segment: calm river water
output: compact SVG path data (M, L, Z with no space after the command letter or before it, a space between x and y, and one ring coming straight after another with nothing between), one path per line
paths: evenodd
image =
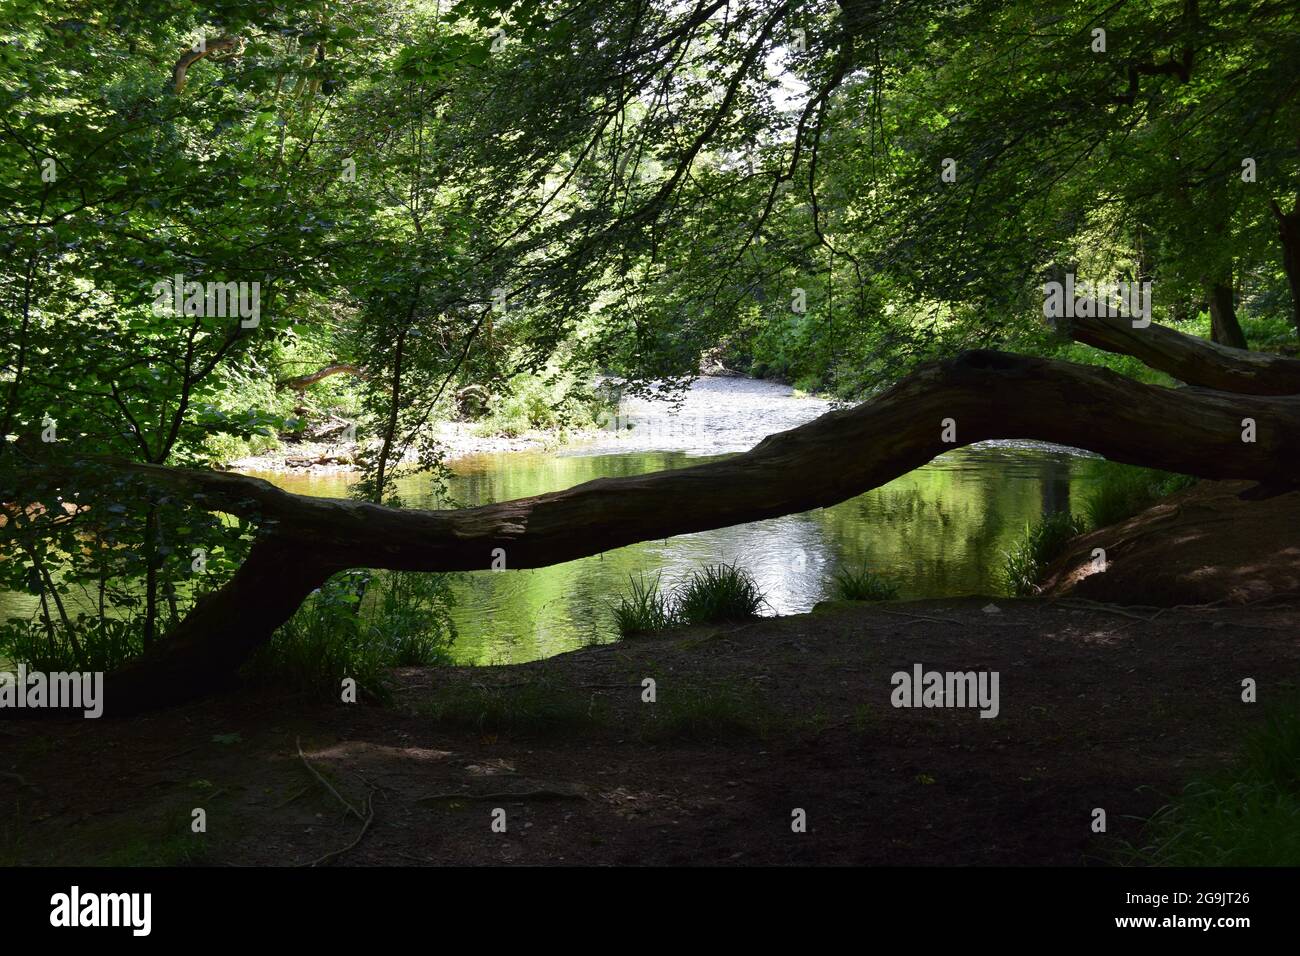
M1101 460L1043 445L988 443L951 452L883 487L828 509L640 544L545 569L465 574L456 586L457 660L467 664L518 662L545 657L591 643L615 639L607 606L635 574L659 574L668 588L709 563L738 562L756 577L774 614L802 613L831 594L830 577L838 566L863 564L898 581L902 598L998 593L1003 554L1032 519L1079 504L1099 475ZM823 401L795 397L788 387L739 379L707 378L696 383L680 408L627 398L609 431L595 442L548 452L515 452L474 456L454 462L455 478L448 492L461 505L475 505L566 488L595 478L631 475L692 465L714 456L744 451L766 435L810 420L830 407ZM267 475L263 476L300 494L344 496L350 476ZM429 478L411 477L398 483L407 506L438 507Z
M839 566L867 566L896 580L903 598L1002 593L999 578L1004 554L1028 523L1044 514L1079 506L1091 486L1100 479L1102 460L1060 448L1022 443L987 443L954 451L889 484L831 508L728 528L648 542L545 569L465 574L457 577L455 619L460 633L453 649L458 662L480 664L528 661L615 638L608 606L633 574L659 574L669 588L706 564L735 561L754 574L774 615L804 612L831 593L831 575ZM449 496L460 505L473 505L558 490L599 477L631 475L688 466L712 457L746 450L766 435L809 421L830 407L824 401L795 397L786 386L740 379L708 378L698 381L679 406L625 398L618 417L597 441L551 451L476 455L456 461ZM352 476L262 475L275 483L298 493L344 497ZM442 507L430 478L415 476L399 480L399 493L411 507ZM0 617L34 611L33 597L0 593Z

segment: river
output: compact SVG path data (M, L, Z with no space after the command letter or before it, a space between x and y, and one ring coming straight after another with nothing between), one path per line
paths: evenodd
M463 574L455 578L456 661L473 664L514 663L547 657L591 643L616 639L608 607L635 574L661 575L662 586L670 588L704 565L733 561L750 570L764 592L769 614L799 614L831 594L831 576L839 566L866 566L897 581L903 599L1001 593L1002 556L1029 523L1044 514L1079 507L1089 488L1100 479L1103 460L1058 447L1016 442L991 442L952 451L884 486L830 508L732 527L647 542L544 569ZM618 414L596 440L551 451L486 453L456 459L446 498L438 497L428 475L399 478L397 490L409 507L468 506L558 490L596 478L632 475L687 466L750 448L766 435L810 421L831 406L773 383L729 378L703 378L675 405L625 397ZM268 473L261 476L293 492L343 498L354 476ZM33 596L0 593L0 617L35 612Z
M457 661L476 664L523 662L615 638L608 608L633 574L659 575L668 589L707 563L737 562L752 573L766 595L769 614L805 612L831 594L830 577L839 566L867 566L896 580L903 598L999 593L1003 555L1032 519L1078 505L1099 476L1101 460L1062 448L1026 443L992 442L952 451L889 484L831 508L712 531L647 542L545 569L465 574L456 584ZM741 379L701 378L678 407L639 399L625 399L616 418L598 440L549 452L506 452L457 459L448 495L460 505L476 505L566 488L589 480L684 467L749 448L766 435L807 422L831 407L825 401L795 396L787 386ZM342 497L352 477L269 474L263 476L290 491ZM408 506L437 507L446 503L434 496L431 479L417 476L398 480L398 490Z

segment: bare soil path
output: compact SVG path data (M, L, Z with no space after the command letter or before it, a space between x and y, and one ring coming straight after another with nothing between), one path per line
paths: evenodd
M324 703L247 692L130 720L0 727L0 861L12 864L165 863L321 865L524 864L1086 864L1110 861L1118 840L1140 840L1140 823L1193 777L1228 765L1267 701L1294 700L1300 671L1300 614L1291 606L1143 611L1031 601L970 599L881 605L832 605L807 615L676 632L579 651L528 665L400 671L393 705ZM930 670L999 672L1000 714L983 720L975 709L908 709L891 707L891 675L920 663ZM1241 680L1257 680L1261 704L1242 703ZM1106 808L1111 832L1091 832L1091 811ZM206 810L207 834L191 834L193 809ZM791 832L793 810L807 811L807 833ZM655 680L655 703L642 702L645 678ZM496 809L505 810L505 833L491 829Z

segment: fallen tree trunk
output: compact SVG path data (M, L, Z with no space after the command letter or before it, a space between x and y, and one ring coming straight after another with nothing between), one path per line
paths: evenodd
M747 453L681 470L595 481L549 494L454 511L399 510L358 501L298 496L251 477L135 464L120 467L158 485L198 496L206 508L259 514L265 533L242 568L223 589L196 605L165 642L107 679L107 710L115 715L183 701L215 689L290 616L304 597L336 571L357 567L421 571L486 570L501 551L509 569L552 565L642 541L801 512L838 503L905 474L952 448L988 439L1036 439L1091 450L1114 460L1218 479L1250 478L1278 486L1300 485L1300 396L1241 395L1191 388L1172 390L1138 383L1102 368L977 350L922 368L879 397L852 409L833 411L803 426L769 437ZM1244 419L1254 421L1254 441L1243 441Z
M1225 391L1265 395L1300 395L1300 360L1223 345L1153 323L1145 328L1133 328L1131 318L1122 317L1079 317L1053 320L1056 329L1077 341L1111 353L1132 355L1150 367L1162 371L1187 384Z

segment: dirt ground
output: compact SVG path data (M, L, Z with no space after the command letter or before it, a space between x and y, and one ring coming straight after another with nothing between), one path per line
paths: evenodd
M0 725L0 862L12 864L170 863L295 865L560 864L1093 864L1111 861L1121 840L1140 841L1140 823L1192 778L1228 765L1266 702L1294 698L1300 670L1299 614L1293 605L1142 611L1059 602L969 599L876 605L829 605L811 614L651 636L516 666L401 671L390 706L287 700L270 693L238 694L132 720ZM892 673L924 669L999 672L1000 714L983 720L975 709L911 709L891 707ZM1241 680L1257 680L1260 704L1242 703ZM1092 809L1106 809L1109 833L1092 833ZM206 811L206 834L190 832L195 808ZM644 678L655 680L655 703L642 702ZM806 811L807 832L791 829L795 809ZM504 810L505 833L492 830L495 810Z

